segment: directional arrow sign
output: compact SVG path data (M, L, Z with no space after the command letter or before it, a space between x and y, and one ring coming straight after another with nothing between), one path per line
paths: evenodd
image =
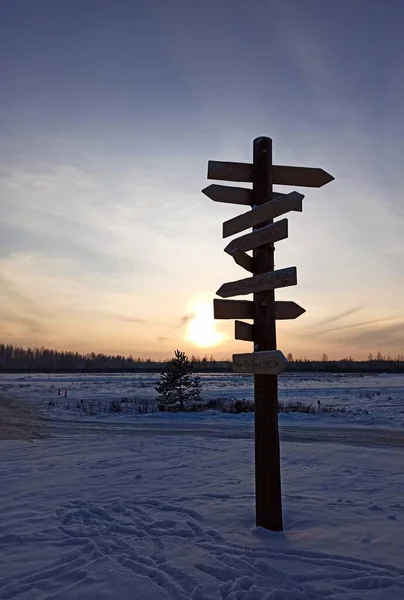
M250 272L254 272L253 262L253 258L247 254L239 250L235 250L232 254L232 256L235 262L246 270Z
M291 301L275 301L275 318L278 320L291 319L295 319L307 311L296 303Z
M208 161L208 170L207 179L249 182L252 182L252 164L248 163L227 162L217 161Z
M319 188L334 180L335 178L327 172L320 168L297 167L293 166L279 166L273 165L272 169L273 179L273 183L279 185L284 185L310 187Z
M254 319L254 305L253 301L243 300L214 299L214 319ZM293 301L275 301L275 319L278 320L295 319L306 312L304 308L303 308Z
M302 212L302 201L305 196L297 192L291 192L291 193L270 201L249 211L231 219L223 223L223 238L227 237L271 219L275 218L292 210Z
M322 169L318 168L287 166L272 165L272 176L273 184L278 185L285 185L311 187L320 187L334 180L334 177ZM208 161L208 179L234 181L251 182L253 175L252 163L242 163L215 161Z
M212 184L201 191L211 199L216 202L229 203L243 205L253 205L253 199L252 190L247 188L234 187ZM285 195L279 192L272 192L272 199L283 195Z
M217 291L216 294L223 298L260 292L262 291L285 287L297 284L297 274L296 267L291 267L289 268L273 271L236 281L223 284Z
M235 300L213 299L214 307L214 319L253 319L254 317L254 305L252 301L240 300Z
M253 341L253 326L249 324L242 321L236 320L235 323L235 339L249 341Z
M288 237L288 219L283 219L279 221L240 237L232 240L224 250L231 255L235 250L248 251L265 244L275 242L284 239Z
M288 362L282 352L278 350L274 350L270 351L263 351L251 353L237 354L233 354L233 371L241 373L268 374L276 375L281 373L284 369Z

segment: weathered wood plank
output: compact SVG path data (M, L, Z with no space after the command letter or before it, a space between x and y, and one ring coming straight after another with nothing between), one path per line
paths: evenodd
M204 194L215 202L230 203L244 205L252 205L252 190L247 188L235 187L220 185L216 184L212 184L202 190Z
M282 372L287 365L288 361L280 350L270 350L251 353L234 354L232 358L233 360L233 371L241 373L268 374L276 375Z
M226 247L224 251L230 254L237 250L244 251L248 251L268 243L279 241L288 237L288 219L283 219L281 220L244 235L232 240Z
M334 180L334 177L322 169L318 168L277 165L276 165L272 165L272 183L275 185L284 185L310 187L318 188ZM220 161L208 161L208 179L231 181L252 182L253 174L253 165L249 163L226 162Z
M282 269L265 273L236 281L225 283L217 290L216 294L223 298L253 293L257 293L262 291L285 287L297 284L297 272L296 267L289 267L291 268Z
M253 341L253 326L249 324L242 321L236 320L235 323L235 339L249 341Z
M207 179L248 182L252 182L252 165L248 163L229 162L217 161L208 161L208 170Z
M213 300L214 306L214 319L253 319L254 315L253 302L245 300L234 300L216 299Z
M236 263L237 264L242 267L246 270L253 273L254 269L253 262L253 258L247 254L239 250L235 250L231 255Z
M223 223L223 239L246 229L282 215L290 211L302 212L302 201L305 196L297 192L291 192L291 193L270 201L247 212L237 216Z
M306 312L306 310L296 303L292 301L275 301L275 318L278 320L293 319L297 318Z
M216 202L227 203L250 206L253 204L252 189L239 187L227 186L215 184L212 184L202 190L205 195ZM284 195L282 192L275 192L271 195L273 199Z
M252 301L244 300L214 299L214 319L254 319L254 306ZM296 303L292 301L275 301L275 319L278 320L295 319L305 313L305 309L300 306Z

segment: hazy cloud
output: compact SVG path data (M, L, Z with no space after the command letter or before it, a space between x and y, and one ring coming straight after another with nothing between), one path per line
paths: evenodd
M145 324L149 322L145 319L133 317L119 316L119 315L115 317L115 318L121 321L122 321L135 324Z
M338 344L348 344L364 350L374 352L380 350L385 353L385 348L397 348L400 344L402 349L404 342L404 320L379 327L370 327L356 332L347 332L347 334L339 336L336 340ZM393 353L392 349L389 353Z
M0 321L3 331L12 336L16 329L23 329L24 333L43 334L47 330L46 321L48 321L47 317L43 310L26 294L21 293L9 279L0 272Z
M329 323L342 319L359 311L364 309L366 306L365 304L361 304L352 308L335 314L320 321L315 324L315 326L328 324Z
M191 320L196 316L192 313L188 315L184 315L181 319L180 322L176 327L175 325L175 329L179 329L183 327Z
M320 331L319 334L332 333L330 332L349 330L347 329L357 328L373 324L392 320L392 317L386 317L384 318L376 319L360 322L342 326L340 327L331 328L323 330Z

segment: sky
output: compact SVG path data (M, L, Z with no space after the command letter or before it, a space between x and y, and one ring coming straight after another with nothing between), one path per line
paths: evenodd
M271 136L275 164L322 167L336 178L323 188L297 188L305 195L302 213L289 213L289 238L276 244L276 268L297 267L298 284L275 292L278 300L293 300L307 310L299 319L277 323L278 348L297 357L366 358L369 353L404 354L404 208L402 186L404 147L404 4L399 0L208 0L204 2L177 0L6 0L0 4L0 320L0 342L162 358L179 348L190 354L223 357L252 350L252 343L234 340L234 321L213 321L213 299L220 284L249 276L223 250L229 240L222 240L222 222L245 211L246 207L215 203L200 192L207 184L207 160L251 162L253 138ZM298 189L280 185L278 191Z

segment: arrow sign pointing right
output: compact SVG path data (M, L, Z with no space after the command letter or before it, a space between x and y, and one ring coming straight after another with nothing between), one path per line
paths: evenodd
M306 310L296 303L292 301L275 301L275 319L280 320L291 319L295 319L297 318L306 312Z
M215 298L213 301L214 307L214 319L254 319L254 305L253 301L245 300L232 300ZM296 319L307 311L296 303L292 301L275 301L275 319L277 320Z
M251 353L235 354L233 356L233 371L241 373L268 374L278 374L283 371L288 362L282 352L278 350L273 350L271 351L263 351Z
M320 168L272 165L272 180L274 185L284 185L310 187L320 187L334 180L334 177ZM252 182L253 176L253 165L250 163L245 163L214 161L208 161L208 179L248 182Z

